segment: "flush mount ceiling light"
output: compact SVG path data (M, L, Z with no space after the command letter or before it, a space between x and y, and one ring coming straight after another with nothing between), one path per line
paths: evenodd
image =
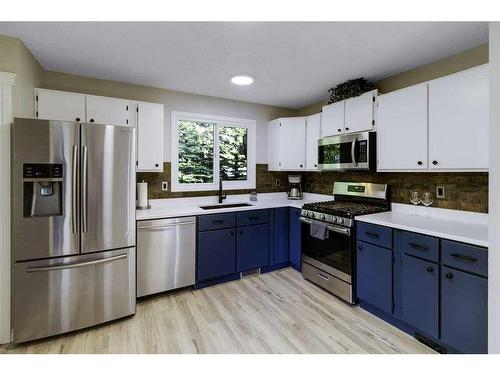
M253 83L254 81L253 77L252 77L248 75L239 74L237 75L236 75L231 78L231 82L236 85L249 85Z

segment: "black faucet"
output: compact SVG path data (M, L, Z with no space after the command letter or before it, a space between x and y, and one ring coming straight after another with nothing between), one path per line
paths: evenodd
M219 204L223 203L223 200L226 199L227 195L223 193L222 186L222 179L220 176L219 181L219 187L218 198L218 202Z

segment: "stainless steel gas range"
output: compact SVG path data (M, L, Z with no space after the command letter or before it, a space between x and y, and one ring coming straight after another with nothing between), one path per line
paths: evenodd
M356 304L356 269L355 249L356 239L355 216L386 211L390 209L387 185L381 184L335 182L333 190L334 200L323 202L305 204L302 209L301 216L302 273L305 278L327 290L351 304Z

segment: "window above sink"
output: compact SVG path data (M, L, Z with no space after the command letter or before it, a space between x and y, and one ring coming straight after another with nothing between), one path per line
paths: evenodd
M172 116L172 191L195 191L218 190L219 178L222 178L224 189L252 189L256 187L255 176L255 169L256 165L255 156L255 120L240 119L208 115L179 112L173 111Z

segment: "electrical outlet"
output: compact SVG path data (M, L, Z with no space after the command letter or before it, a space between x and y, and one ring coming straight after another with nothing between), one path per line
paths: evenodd
M444 199L446 197L445 186L441 185L437 185L439 186L436 186L436 197L440 199Z
M280 181L281 180L277 179L275 181L275 186L278 187L280 186Z
M168 191L168 182L164 181L163 183L162 181L162 188L161 186L162 191Z

